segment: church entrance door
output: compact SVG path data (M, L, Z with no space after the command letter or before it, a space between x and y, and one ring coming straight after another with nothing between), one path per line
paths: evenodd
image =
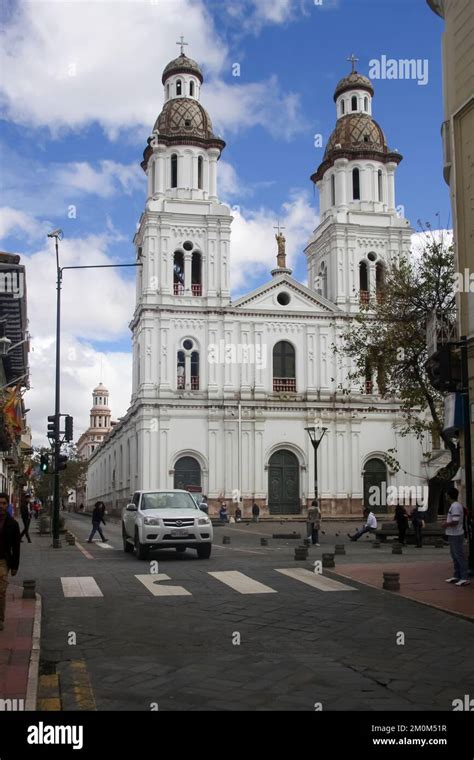
M300 514L299 486L299 464L297 458L292 452L285 450L281 450L274 453L270 458L268 472L268 502L270 514Z
M174 470L174 488L201 492L201 468L198 461L192 457L186 456L181 458L176 462Z

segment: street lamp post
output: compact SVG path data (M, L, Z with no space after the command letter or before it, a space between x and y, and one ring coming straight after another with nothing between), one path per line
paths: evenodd
M312 427L305 428L309 435L314 452L314 499L318 500L318 476L317 453L320 444L327 430L328 429L319 424Z
M88 265L66 266L61 268L59 262L58 241L64 237L61 229L57 229L47 235L55 239L56 259L57 289L56 322L56 359L55 382L55 411L54 415L55 427L53 459L54 465L53 498L53 517L52 524L53 548L61 547L59 536L60 508L59 475L59 461L61 444L60 433L60 331L61 305L61 296L62 274L65 269L113 268L142 266L141 262L136 262L132 264Z

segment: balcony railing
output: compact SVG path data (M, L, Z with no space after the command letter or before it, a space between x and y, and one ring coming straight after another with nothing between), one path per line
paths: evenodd
M174 283L174 295L183 295L184 293L184 285L181 283Z
M366 381L365 382L365 392L368 396L369 395L373 393L373 381L368 380Z
M185 379L184 375L180 376L178 374L177 379L177 388L180 389L184 389L185 387Z
M199 377L191 377L191 389L194 390L199 390Z
M383 292L381 291L377 291L376 294L376 300L379 305L383 300Z
M202 285L200 284L192 284L191 289L192 287L192 295L195 296L201 296L202 294Z
M361 304L369 304L370 299L370 295L369 291L364 290L360 290L359 299Z
M273 392L296 392L296 378L273 378Z

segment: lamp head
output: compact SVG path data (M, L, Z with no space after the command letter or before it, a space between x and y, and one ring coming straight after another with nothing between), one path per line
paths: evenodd
M46 235L50 238L55 238L59 240L63 240L63 231L59 228L54 230Z

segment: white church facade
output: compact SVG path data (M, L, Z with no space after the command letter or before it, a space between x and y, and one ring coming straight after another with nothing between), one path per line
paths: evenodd
M138 259L136 305L131 324L133 347L133 382L130 408L89 458L87 502L103 499L109 510L121 510L136 489L185 488L206 494L212 514L224 500L231 511L237 499L246 516L256 501L263 514L304 514L315 493L314 451L305 427L326 427L318 452L318 493L324 515L359 514L370 484L403 485L408 471L414 485L426 484L421 444L413 438L396 435L399 412L396 401L379 397L376 377L368 377L363 387L353 387L349 395L342 393L349 365L342 366L332 347L362 304L383 296L384 269L410 251L410 223L396 213L395 201L395 172L402 155L388 149L383 131L372 118L373 87L369 79L353 70L336 87L337 121L322 162L312 178L320 194L320 222L306 248L308 286L295 280L285 262L285 239L279 230L277 264L266 284L232 302L230 290L231 211L217 196L218 160L226 144L213 133L211 120L199 100L203 77L198 64L182 53L163 70L164 104L147 144L142 165L148 181L147 203L134 239ZM401 471L391 473L382 456L390 449L396 449Z

